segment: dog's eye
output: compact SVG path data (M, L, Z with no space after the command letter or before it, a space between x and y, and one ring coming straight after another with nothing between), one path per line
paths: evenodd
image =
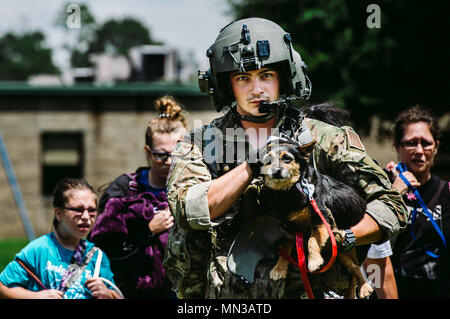
M292 157L288 156L289 155L284 155L282 158L283 162L286 163L290 163L292 161Z

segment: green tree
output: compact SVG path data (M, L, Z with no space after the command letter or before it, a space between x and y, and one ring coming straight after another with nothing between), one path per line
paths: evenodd
M39 31L35 31L22 34L7 33L0 37L0 80L10 80L21 81L26 80L30 75L39 74L59 74L58 68L53 64L52 57L52 50L44 45L45 37L43 33Z
M129 17L119 20L111 19L102 24L97 30L95 34L95 40L90 42L89 48L89 52L96 53L105 52L114 55L127 55L130 48L140 45L151 44L156 44L156 42L151 39L150 32L141 22L131 17Z
M341 102L345 107L350 109L355 126L361 130L370 130L369 120L375 114L383 119L392 119L399 111L412 104L421 104L434 110L437 116L449 111L449 102L443 95L450 91L449 62L449 50L445 36L450 29L448 15L450 6L448 2L430 1L425 4L416 0L379 1L325 0L282 0L276 1L254 0L229 0L232 12L236 19L257 16L275 21L291 34L294 41L294 47L299 51L309 67L309 72L313 85L312 102L333 99ZM367 19L371 13L366 11L370 3L377 3L381 10L381 28L368 28Z

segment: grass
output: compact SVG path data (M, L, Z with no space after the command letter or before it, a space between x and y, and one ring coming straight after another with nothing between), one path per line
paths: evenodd
M14 256L24 247L30 242L26 239L22 239L16 238L18 239L0 239L0 273L4 269L9 262L13 260Z

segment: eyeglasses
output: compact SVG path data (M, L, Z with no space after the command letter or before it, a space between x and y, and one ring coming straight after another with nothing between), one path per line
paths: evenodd
M77 213L74 215L78 218L82 218L81 217L84 212L84 211L88 211L88 213L91 218L95 217L97 210L96 208L90 208L72 207L63 207L63 209L69 210Z
M412 150L414 149L420 144L424 150L431 150L435 144L434 142L430 142L425 140L411 140L409 141L403 141L399 144L402 146L406 149L408 150Z
M166 162L168 158L172 156L171 153L171 152L153 151L153 150L151 151L156 160L163 162Z

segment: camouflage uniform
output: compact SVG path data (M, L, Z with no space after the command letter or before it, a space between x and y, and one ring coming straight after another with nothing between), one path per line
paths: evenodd
M235 163L205 163L198 138L204 128L194 131L175 147L172 166L167 185L169 204L177 224L171 229L165 263L165 268L169 277L173 282L181 298L307 298L298 269L290 264L287 278L275 281L269 279L269 273L277 260L264 260L257 266L254 284L244 288L227 269L226 262L228 250L242 223L242 215L246 209L264 211L264 207L259 207L258 197L261 187L261 179L254 179L250 185L232 209L216 220L210 220L207 197L207 191L213 180L243 162L243 158L235 158ZM405 227L405 207L400 195L392 190L389 180L383 171L367 154L357 134L349 127L338 128L316 120L304 119L317 143L311 156L312 163L319 172L329 175L359 190L367 202L367 213L376 220L384 234L383 242ZM331 289L339 293L348 285L348 275L339 262L335 262L332 268L323 274L311 276L311 284L314 290L323 292ZM225 135L225 128L241 128L240 123L230 111L223 117L212 122L209 127L215 127L224 133L225 145L244 143L247 151L250 147L247 141ZM277 127L284 121L282 117L278 122Z

